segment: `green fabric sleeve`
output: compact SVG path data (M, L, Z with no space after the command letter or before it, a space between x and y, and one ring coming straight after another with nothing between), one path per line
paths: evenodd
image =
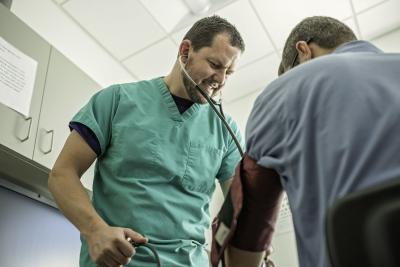
M71 121L81 123L85 125L93 131L97 138L99 142L101 149L101 156L105 151L107 146L111 138L113 118L115 114L118 107L119 99L120 95L119 91L120 87L119 85L113 85L100 91L93 95L87 104L83 107L80 110L72 119Z

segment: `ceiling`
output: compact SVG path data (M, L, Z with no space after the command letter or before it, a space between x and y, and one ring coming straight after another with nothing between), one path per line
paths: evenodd
M276 77L281 52L284 42L290 31L302 18L314 15L322 15L331 16L343 21L352 28L360 39L372 39L396 28L400 27L400 0L261 0L211 1L213 5L207 13L199 15L193 15L183 0L34 0L14 0L11 10L76 64L103 87L113 83L129 82L168 74L176 58L178 45L191 24L202 16L217 14L227 19L235 25L241 33L246 44L246 50L241 59L236 73L230 77L224 92L225 102L232 102L259 90Z

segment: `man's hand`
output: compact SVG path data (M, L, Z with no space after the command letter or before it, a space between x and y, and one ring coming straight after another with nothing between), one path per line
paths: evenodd
M85 237L88 243L90 258L100 267L117 267L128 264L135 253L135 249L127 239L130 238L133 242L141 244L149 242L148 240L141 235L128 228L113 227L107 226L103 226L95 230Z

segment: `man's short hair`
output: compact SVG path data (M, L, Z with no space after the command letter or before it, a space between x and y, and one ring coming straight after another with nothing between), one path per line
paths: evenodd
M282 61L278 71L279 76L287 69L291 67L292 61L296 55L297 51L295 46L298 41L305 41L312 38L312 41L322 48L331 49L335 48L344 43L355 40L357 39L353 31L346 25L338 20L330 17L320 16L307 17L294 27L286 41L282 56Z
M216 15L211 16L203 18L197 21L190 29L186 34L183 39L187 39L191 41L194 51L196 51L204 47L210 47L216 35L224 33L230 35L230 43L231 45L240 49L243 54L245 49L245 45L243 40L240 34L234 25L228 22L227 20Z

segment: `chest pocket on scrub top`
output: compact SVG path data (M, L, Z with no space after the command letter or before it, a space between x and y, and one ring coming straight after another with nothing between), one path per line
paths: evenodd
M188 156L182 181L182 185L187 189L192 191L196 191L204 193L210 193L214 187L215 178L220 167L223 155L223 151L219 149L212 147L194 143L190 143L188 154Z

